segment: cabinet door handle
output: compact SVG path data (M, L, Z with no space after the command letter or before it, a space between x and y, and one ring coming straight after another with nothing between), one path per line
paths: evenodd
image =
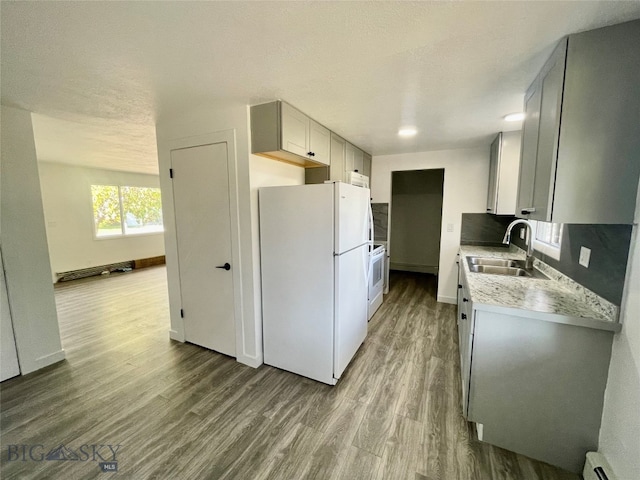
M214 268L223 269L227 271L231 269L231 265L229 263L225 263L225 264L221 266L217 266Z
M468 302L469 300L468 299L463 297L463 302Z
M313 152L308 152L308 156L315 156L315 153Z
M535 212L536 211L535 207L531 207L523 209L521 211L522 216L523 215L528 215Z
M464 313L461 314L461 319L464 320L468 319L467 318L467 315Z

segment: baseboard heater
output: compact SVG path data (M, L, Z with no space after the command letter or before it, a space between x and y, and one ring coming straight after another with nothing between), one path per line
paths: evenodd
M584 480L616 480L617 478L614 474L610 466L603 455L597 452L588 452L586 455L586 461L583 473Z
M106 272L129 271L134 268L134 260L92 267L76 270L66 272L56 273L57 278L57 282L64 282L88 277L101 275Z

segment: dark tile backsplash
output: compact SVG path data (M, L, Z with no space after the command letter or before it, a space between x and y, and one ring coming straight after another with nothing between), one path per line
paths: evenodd
M374 240L381 241L387 241L388 233L388 210L389 206L388 203L371 203L374 222Z
M565 224L563 228L561 255L558 261L534 250L534 256L616 305L620 305L623 293L632 229L632 225L611 225ZM516 217L483 214L462 214L461 244L500 245L507 225ZM592 251L588 269L579 264L580 249L583 245ZM515 232L520 232L517 226L511 240L521 248L526 249L524 242Z
M505 216L491 215L483 213L463 213L461 224L461 245L467 245L502 246L502 242L506 229L510 222L516 218L512 216Z

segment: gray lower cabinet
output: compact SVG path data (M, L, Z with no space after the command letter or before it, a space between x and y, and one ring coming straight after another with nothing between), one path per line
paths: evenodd
M458 299L458 314L457 319L461 374L462 409L464 417L467 418L468 412L468 397L471 367L471 358L473 339L473 323L474 317L472 304L468 289L464 280L464 269L460 265L459 270Z
M517 215L523 218L560 223L633 224L635 201L640 170L638 158L640 143L637 127L640 123L640 48L630 48L640 45L640 20L571 35L561 41L525 95L525 117L522 146Z
M492 307L472 303L464 277L464 270L460 268L459 308L458 321L461 362L461 376L463 399L463 412L468 420L482 425L482 441L579 473L583 467L586 451L597 450L599 430L613 337L614 332L543 320L536 313L515 309L511 313L497 312Z
M582 472L586 451L597 451L599 430L613 336L612 332L518 316L475 310L473 344L469 387L468 420L483 424L483 441L556 465L576 473Z

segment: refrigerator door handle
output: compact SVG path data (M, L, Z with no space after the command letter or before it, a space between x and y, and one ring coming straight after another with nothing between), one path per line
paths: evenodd
M371 270L371 253L368 248L364 248L363 251L363 270L365 281L366 286L367 284L367 290L368 292L369 285L369 281Z
M369 201L368 209L369 219L369 242L372 248L374 241L374 221L371 202Z
M373 251L374 230L373 229L373 216L371 202L369 199L368 204L368 214L366 220L368 224L368 235L369 237L367 243L368 246L366 250L368 258L365 259L364 267L365 269L365 279L368 287L371 270L371 255Z

